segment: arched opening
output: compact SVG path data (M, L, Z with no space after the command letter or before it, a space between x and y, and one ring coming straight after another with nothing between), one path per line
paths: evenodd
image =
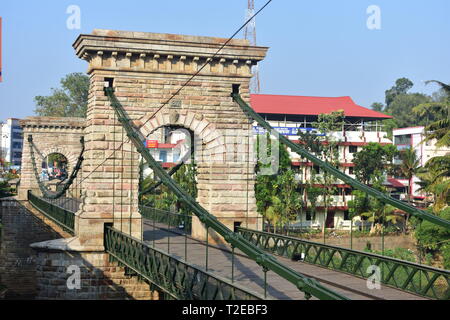
M68 161L67 157L60 153L51 153L44 158L42 162L41 170L40 175L40 181L52 181L54 180L59 181L64 181L68 176Z
M158 128L148 135L145 143L151 154L172 177L183 189L187 190L192 197L197 198L197 187L196 166L194 160L194 133L190 130L180 126L167 125ZM147 164L141 164L140 192L140 204L144 206L172 212L176 213L187 214L188 210L184 208L181 201L165 186L155 176ZM157 185L157 188L151 188Z

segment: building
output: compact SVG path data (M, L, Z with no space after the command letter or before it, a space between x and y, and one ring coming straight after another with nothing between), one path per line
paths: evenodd
M19 119L13 118L9 118L6 122L1 124L1 141L0 147L1 149L0 156L2 163L8 163L12 169L20 169L21 163L23 143L23 136L22 129L19 124Z
M329 113L340 110L344 111L345 122L340 131L332 132L332 135L339 145L340 169L345 173L354 177L353 155L370 142L376 142L382 144L392 144L387 135L381 122L392 117L360 106L349 97L316 97L298 96L251 94L251 106L257 112L279 132L293 141L299 142L298 130L308 131L315 130L312 123L317 122L319 114ZM151 135L147 140L154 158L162 162L163 167L169 168L185 153L179 148L188 148L185 142L185 134L170 128L161 128ZM325 224L326 228L349 229L351 224L348 212L348 202L351 198L351 187L336 180L337 191L329 208ZM319 175L321 170L310 162L304 162L297 154L291 153L292 166L301 185L310 179L312 169ZM324 221L323 207L319 204L316 208L316 214L312 215L305 212L299 216L299 222L302 226L322 228ZM255 135L264 131L254 122L254 129ZM306 203L307 195L303 194Z
M442 156L450 154L450 147L443 147L439 148L435 146L436 141L431 141L423 142L425 138L425 127L421 126L415 127L393 129L393 135L394 143L400 152L408 148L413 148L420 162L420 166L424 166L431 158L438 156ZM406 199L407 195L407 190L417 200L423 200L426 195L419 191L420 187L417 183L420 179L415 176L410 181L403 177L397 177L393 178L398 185L398 190L403 191L403 192L400 196L401 199ZM396 158L393 163L399 164L400 160Z
M186 129L176 128L164 127L157 130L148 137L146 141L146 146L155 160L161 162L163 168L173 168L179 160L189 152L189 147L188 143L189 139L185 136L190 133ZM144 177L152 173L152 170L145 164L143 173Z
M312 123L317 122L319 114L326 114L336 111L343 110L345 117L344 124L341 129L332 133L334 140L338 141L340 169L348 175L354 177L353 155L370 142L376 142L382 144L393 144L388 138L381 121L392 117L360 106L349 97L319 97L251 94L251 106L257 112L278 131L297 143L299 139L298 130L315 130ZM326 228L349 229L351 224L348 209L348 202L351 198L351 187L336 180L335 186L338 191L332 197L333 201L328 208L328 214L325 221L324 209L319 198L316 214L302 213L298 220L302 226L322 228L324 222ZM310 162L305 162L295 153L291 153L292 165L298 172L297 176L300 184L309 181L313 169L316 173L320 176L320 170ZM304 199L308 207L307 196L304 192ZM255 131L258 132L260 128L255 125Z

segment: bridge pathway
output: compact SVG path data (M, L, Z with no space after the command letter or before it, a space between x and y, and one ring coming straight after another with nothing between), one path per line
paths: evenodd
M279 261L293 269L309 277L316 279L329 288L348 297L353 300L424 300L425 298L390 287L382 285L380 289L371 290L367 288L367 280L343 273L305 263L292 261L286 258L276 256ZM205 269L206 248L205 243L182 235L183 231L174 226L169 229L167 225L144 219L144 240L157 248L167 252L169 243L169 253L178 258L183 259L201 269ZM261 294L264 292L264 275L261 267L255 262L236 250L235 260L234 277L236 283ZM231 249L225 245L209 246L208 251L208 272L231 280L231 272L232 260ZM286 299L303 300L305 296L293 284L272 272L267 272L267 296L272 299ZM187 260L185 253L185 245L187 241Z

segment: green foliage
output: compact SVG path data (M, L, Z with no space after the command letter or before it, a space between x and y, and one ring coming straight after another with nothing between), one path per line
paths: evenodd
M5 181L1 182L0 183L0 197L6 197L10 195L10 189L8 183Z
M269 175L258 174L256 179L255 190L256 203L258 212L262 214L267 221L274 225L281 223L286 223L295 220L301 207L301 203L300 198L297 192L297 183L295 180L295 175L291 168L291 161L287 149L276 141L271 139L267 133L266 137L267 141L267 155L271 149L272 143L277 143L279 150L279 169L277 174ZM270 166L272 164L263 164L259 159L255 169L257 173L261 168ZM258 157L259 156L260 140L260 136L257 136L256 144Z
M450 244L446 244L441 247L441 253L443 257L444 264L444 268L448 270L450 270Z
M87 75L80 73L73 73L66 75L61 81L61 89L52 88L52 94L49 96L36 96L35 100L36 106L35 113L40 116L65 117L86 117L88 99L89 83L89 78Z
M425 166L420 168L417 173L420 180L418 183L421 187L420 190L433 195L433 203L432 208L434 213L437 213L447 206L450 202L450 155L442 156L432 158L427 162Z
M387 190L383 184L386 173L390 171L392 167L392 160L397 151L395 146L391 145L382 146L377 143L369 143L354 155L355 173L356 177L363 183L372 185L372 187L387 194ZM395 208L380 201L358 190L353 190L354 199L348 203L350 213L352 217L359 216L364 217L371 222L373 227L377 223L385 224L386 222L397 223L400 217L394 213Z
M407 261L413 262L417 262L416 256L412 250L404 248L399 247L397 248L384 250L384 251L385 252L373 250L375 251L365 249L364 251L373 253L402 260Z
M333 137L331 133L336 131L340 131L343 129L345 116L343 111L336 111L329 114L320 114L318 117L318 122L312 124L316 128L324 135L319 138L321 141L318 156L327 163L335 167L338 167L340 162L339 157L339 140ZM322 198L322 203L325 209L324 212L324 222L322 225L322 232L325 236L325 221L327 220L328 212L328 207L333 204L333 196L337 191L335 184L339 182L335 178L326 171L322 174L318 176L314 176L314 170L312 170L313 173L312 182L321 184L324 186L320 189Z
M380 112L382 112L383 111L385 106L384 105L384 104L377 102L376 102L372 104L370 108L375 111Z
M147 206L154 207L158 209L177 212L185 214L191 214L190 210L187 209L174 193L169 190L166 186L162 184L156 189L154 193L143 195L140 202ZM197 195L196 168L195 164L185 164L173 175L173 179L195 199ZM150 187L157 182L149 175L140 182L140 190L144 190Z
M426 83L436 83L441 87L440 94L435 98L433 102L420 104L413 109L414 113L419 116L427 116L433 120L433 122L428 124L425 129L426 133L426 138L423 142L432 141L433 139L437 139L436 146L440 147L450 146L450 85L448 85L439 81L431 80Z
M415 236L418 242L425 250L434 254L441 254L443 258L443 264L446 269L450 269L450 230L444 228L431 223L427 221L420 221L416 227ZM450 220L450 207L447 207L439 213L440 217L447 220Z
M427 221L421 221L417 226L415 232L415 236L418 241L420 245L429 250L434 251L438 251L445 245L449 245L450 235L450 230ZM445 208L447 209L442 210L439 214L440 217L447 220L450 220L450 207Z
M185 164L174 174L173 178L181 187L182 189L186 191L195 199L197 198L198 188L197 190L196 173L196 168L195 164ZM176 204L176 211L185 214L191 214L190 210L185 206L183 204L178 198L179 197L174 196L176 199L175 206Z
M431 120L428 116L419 116L412 111L418 105L431 102L431 97L420 93L409 93L407 94L403 94L396 96L389 106L386 107L385 112L394 117L393 121L398 128L408 127L412 126L425 125Z
M358 152L354 155L353 162L355 165L355 169L354 167L356 177L362 182L366 184L371 183L374 178L387 172L392 164L392 160L398 151L394 145L387 145L383 146L378 143L370 143L365 146Z
M417 156L417 155L416 151L412 148L408 148L403 150L399 153L399 157L401 161L401 164L396 168L398 175L399 175L409 180L419 171L420 165L420 160Z
M62 163L68 164L67 163L67 159L64 155L57 153L53 153L47 156L47 163L51 165L49 166L53 166L56 161L58 167L60 167Z
M394 86L387 90L385 92L386 100L385 98L386 105L388 108L398 95L406 94L414 85L412 81L406 78L399 78L401 79L397 79Z

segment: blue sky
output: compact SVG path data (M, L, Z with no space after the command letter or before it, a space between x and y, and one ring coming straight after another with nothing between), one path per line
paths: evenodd
M384 91L391 86L398 77L409 77L415 84L413 91L431 93L437 88L433 85L425 86L422 81L432 79L450 82L450 0L318 0L314 1L274 0L257 18L257 44L270 47L267 58L260 64L261 93L321 96L351 96L358 104L369 107L375 101L384 102ZM34 114L34 96L51 94L50 87L59 87L59 80L69 72L86 72L87 64L76 57L71 45L80 33L89 33L95 28L228 37L244 22L247 0L143 1L138 0L116 1L52 0L26 1L16 0L0 2L0 15L3 19L3 70L4 82L0 83L0 121L10 117L20 118ZM366 10L369 5L378 5L381 10L381 30L369 30L366 25L367 17ZM69 30L66 26L68 5L78 5L81 10L81 30ZM255 0L255 7L260 8L266 0Z

